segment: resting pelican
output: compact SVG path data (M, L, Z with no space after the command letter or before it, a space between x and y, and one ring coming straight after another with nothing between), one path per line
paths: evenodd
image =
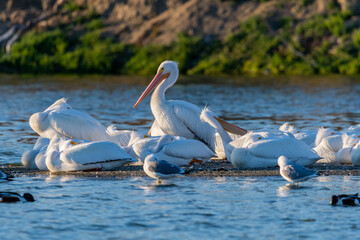
M154 90L154 92L151 97L151 110L155 118L156 123L163 133L175 136L181 136L190 139L196 139L204 142L214 153L215 149L215 134L216 132L214 128L200 117L201 109L193 104L184 101L176 100L165 100L165 91L175 83L179 75L177 63L172 61L165 61L159 65L156 75L140 97L134 106L134 108ZM248 132L242 128L242 134Z
M285 133L257 132L259 133L250 132L238 139L231 141L231 138L224 134L225 131L222 125L227 127L224 123L205 108L202 113L202 116L208 120L217 130L221 137L225 148L225 153L228 160L232 163L234 167L241 168L250 168L273 167L277 166L278 158L282 155L284 155L296 163L304 165L310 165L316 162L320 158L310 147L300 140L296 139L291 133Z
M113 125L109 126L107 129L96 119L84 112L74 109L67 103L65 98L63 98L58 100L49 107L43 112L36 113L31 116L29 122L32 129L42 137L49 138L57 138L61 137L77 139L82 139L90 141L110 141L115 143L122 147L127 146L132 131L125 130L121 131L116 130Z
M360 135L353 134L348 135L348 133L343 133L340 135L334 135L324 138L318 146L314 149L323 159L319 162L328 163L351 163L351 156L352 147L360 141Z
M144 162L146 157L151 154L155 154L160 159L166 160L170 163L181 166L190 164L194 162L202 162L209 159L215 155L205 144L199 141L192 139L186 139L178 136L164 135L163 136L151 137L145 138L137 141L131 146L132 148L129 153L134 157L138 159L142 162Z
M52 139L48 151L47 149L46 164L47 168L52 172L82 171L87 170L111 170L122 166L127 163L136 161L120 147L114 143L105 141L91 142L80 140L57 138L59 139Z
M334 130L330 128L326 128L320 127L317 131L311 130L303 130L297 129L293 126L295 125L290 125L289 123L285 123L281 126L280 126L279 130L283 132L288 132L294 135L296 139L302 140L304 142L308 145L313 148L319 145L323 139L329 136L335 135L339 134Z
M170 178L183 174L185 172L184 169L165 160L159 160L159 159L156 155L152 154L146 157L144 162L143 169L146 174L150 177L154 178L158 180L158 184L161 184L161 179Z
M38 168L35 162L36 157L39 153L41 149L45 146L47 147L49 143L49 138L47 138L39 137L36 142L32 150L27 151L23 153L21 161L22 161L22 163L26 169L38 169Z

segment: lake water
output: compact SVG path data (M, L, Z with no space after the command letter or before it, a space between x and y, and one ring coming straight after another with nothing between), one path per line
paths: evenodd
M173 179L163 186L156 186L156 182L149 178L100 179L51 176L20 177L8 183L1 183L0 191L31 192L37 201L33 203L15 204L1 204L2 219L0 229L3 239L157 239L235 239L260 238L264 239L323 238L331 239L356 237L358 232L357 215L353 208L331 207L329 203L332 194L359 192L359 178L348 176L325 176L310 180L297 188L286 187L286 181L279 177L186 178ZM246 129L258 129L267 126L278 127L285 122L290 122L303 129L315 129L320 126L343 129L360 122L360 85L356 79L333 77L324 77L315 79L281 78L270 81L258 79L205 79L209 84L199 83L193 79L184 79L167 91L167 99L184 99L199 106L208 106L220 116ZM1 76L0 89L2 94L0 104L0 163L18 163L24 151L31 149L37 137L28 125L28 118L35 112L42 111L59 98L66 97L70 105L77 109L85 111L100 120L104 125L115 124L121 129L134 129L146 132L153 121L149 105L149 97L134 110L132 107L151 78L83 77L35 77Z

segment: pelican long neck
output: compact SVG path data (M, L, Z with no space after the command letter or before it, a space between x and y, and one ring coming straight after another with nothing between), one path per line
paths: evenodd
M172 70L168 78L163 81L162 83L157 86L152 95L150 104L152 109L156 106L161 105L165 103L165 94L166 90L172 86L176 81L179 75L179 71L178 70L174 70L173 72Z
M214 119L214 114L206 109L204 109L201 114L201 118L203 118L207 122L213 127L216 129L220 136L223 144L225 154L227 159L230 161L231 154L232 153L227 150L227 146L232 140L228 133L227 133L217 120Z

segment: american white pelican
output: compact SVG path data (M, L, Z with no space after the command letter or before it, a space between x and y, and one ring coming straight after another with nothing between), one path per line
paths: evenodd
M34 202L35 200L33 196L29 193L24 193L22 197L20 194L13 192L0 192L0 202L6 203L11 202L16 202L20 201L21 202L25 202L29 201L30 202Z
M95 142L90 142L82 140L73 140L58 138L60 139L52 139L46 154L46 167L52 172L80 171L87 170L111 170L122 166L126 163L137 161L134 159L115 143L103 141Z
M330 128L326 128L320 127L317 131L311 130L303 130L297 129L293 126L295 125L290 125L289 123L285 123L281 126L280 126L279 130L283 132L288 132L293 134L297 139L301 140L311 147L313 148L319 145L322 140L323 139L329 136L336 135L340 134L338 133L334 130Z
M360 143L358 143L352 148L351 153L351 160L352 164L356 166L360 166Z
M182 174L185 172L184 169L165 160L159 160L159 158L154 154L149 154L145 159L143 167L144 171L149 177L154 178L158 180L158 184L161 184L161 179L171 178Z
M105 128L98 120L83 112L74 109L67 103L65 98L63 98L58 100L43 112L39 112L32 115L29 121L31 128L41 136L47 138L65 137L67 138L82 139L92 141L105 141L109 140L107 132Z
M215 129L200 117L201 112L200 108L188 102L177 100L165 100L165 91L175 83L179 75L177 63L172 61L163 61L160 65L155 76L133 107L135 108L142 100L154 90L150 101L151 110L155 118L156 123L163 133L175 136L181 136L190 139L196 139L203 142L213 151L215 151ZM242 128L242 134L248 132Z
M278 164L280 168L280 175L286 180L290 182L294 185L295 182L297 186L298 182L302 182L308 179L318 176L318 172L312 170L304 167L301 165L294 163L290 161L284 156L280 156L278 159Z
M22 161L22 163L26 169L38 169L38 168L35 162L35 159L38 154L43 147L48 145L49 143L49 139L47 138L39 137L36 142L32 150L27 151L23 153L21 161Z
M156 120L155 119L148 133L149 136L157 136L166 135L166 133L164 133L158 124Z
M49 138L57 138L62 137L76 139L82 139L90 141L110 141L115 143L122 147L127 146L131 135L132 131L124 130L120 131L116 130L115 126L111 125L107 129L96 119L84 112L74 109L67 103L65 98L63 98L58 100L43 112L36 113L31 116L29 122L32 129L42 137Z
M354 194L348 195L350 194L333 195L330 201L330 205L334 205L333 206L337 205L346 206L356 206L360 205L360 199L358 195L358 193Z
M192 139L186 139L178 136L164 135L160 136L144 138L135 142L131 147L132 148L129 152L132 156L138 159L142 162L144 162L146 157L151 154L155 154L159 158L167 161L173 164L182 166L190 164L194 162L202 162L209 159L215 155L205 144L199 141Z
M348 133L343 133L340 135L334 135L324 138L321 142L314 150L323 158L318 162L327 163L351 163L350 158L351 152L354 145L360 141L359 135L354 134L348 135Z
M238 139L231 141L231 138L224 134L225 131L222 125L224 123L205 108L202 113L202 116L207 119L210 124L216 128L222 139L225 147L225 153L228 160L237 168L250 168L273 167L277 166L278 158L282 155L286 156L294 162L304 165L310 165L316 162L320 158L310 147L300 140L296 139L291 133L254 132L250 132Z

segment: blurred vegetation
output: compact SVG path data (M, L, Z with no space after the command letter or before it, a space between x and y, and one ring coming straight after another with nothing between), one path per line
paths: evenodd
M290 17L276 19L252 18L245 22L240 23L236 33L228 36L224 41L206 41L198 37L190 37L184 34L180 34L177 41L168 46L152 45L143 46L133 45L126 45L104 34L101 30L105 25L95 12L90 11L85 15L76 17L71 25L64 25L50 31L42 32L32 31L22 37L20 41L14 44L10 56L5 55L4 51L0 52L0 71L12 73L94 73L109 74L150 75L154 74L158 66L163 60L170 59L178 61L181 74L196 75L277 75L281 74L298 75L323 74L335 73L352 75L360 73L360 31L355 24L349 24L353 15L349 12L341 12L338 7L330 5L332 11L326 14L319 14L302 22L298 22ZM76 11L78 7L70 3L66 7L72 11ZM303 0L302 5L307 6L310 1Z

